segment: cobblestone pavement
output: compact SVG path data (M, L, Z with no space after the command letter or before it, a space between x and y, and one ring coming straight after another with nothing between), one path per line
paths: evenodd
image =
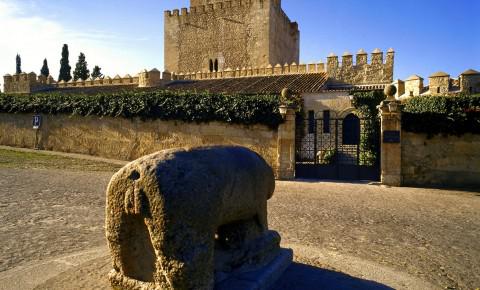
M277 190L269 205L269 226L281 233L284 246L293 247L298 262L330 270L344 272L357 277L369 277L361 272L370 266L374 268L385 267L396 271L393 276L409 275L430 283L439 289L474 289L480 285L480 194L472 192L406 188L387 188L368 184L289 182L277 182ZM79 172L51 169L22 169L0 168L0 272L37 262L104 246L104 192L112 173L104 172ZM100 258L96 263L107 269L109 264ZM400 282L395 288L410 288Z

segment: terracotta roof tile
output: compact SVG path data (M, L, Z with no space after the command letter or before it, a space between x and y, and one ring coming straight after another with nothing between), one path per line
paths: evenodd
M215 93L244 93L248 94L263 93L280 93L283 88L287 87L292 91L297 93L316 92L321 91L324 87L328 78L325 73L314 73L310 74L294 74L263 76L257 76L237 78L201 80L178 80L167 84L167 88L174 90L186 90L207 91Z

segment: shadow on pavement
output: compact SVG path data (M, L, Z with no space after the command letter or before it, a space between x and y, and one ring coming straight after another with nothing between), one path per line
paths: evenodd
M336 289L348 290L352 289L359 290L390 290L395 289L376 282L353 277L342 273L315 267L308 265L296 263L292 263L282 276L270 290L338 290Z

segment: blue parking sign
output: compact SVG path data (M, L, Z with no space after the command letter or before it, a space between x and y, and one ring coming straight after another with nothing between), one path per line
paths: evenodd
M32 122L33 124L33 129L39 129L41 125L42 117L39 115L34 115L33 118Z

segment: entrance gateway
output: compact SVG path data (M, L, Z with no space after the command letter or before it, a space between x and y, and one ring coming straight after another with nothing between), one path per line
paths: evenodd
M330 111L324 111L321 118L316 117L313 111L310 111L307 119L297 116L296 125L296 163L295 170L297 178L316 179L351 180L361 180L380 181L380 124L372 120L360 118L352 113L342 117L330 118Z

